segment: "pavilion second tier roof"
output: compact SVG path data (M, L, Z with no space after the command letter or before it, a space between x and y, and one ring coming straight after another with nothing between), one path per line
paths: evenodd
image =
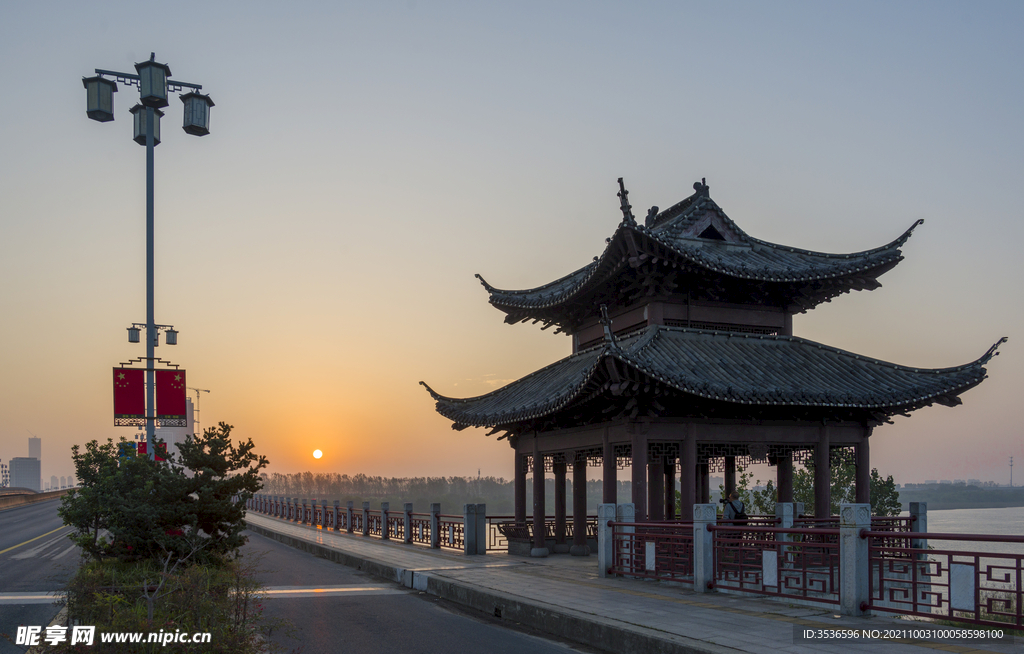
M552 420L559 415L573 415L566 425L590 421L581 414L611 418L606 407L618 405L646 411L649 416L678 417L679 407L720 405L733 412L743 405L772 408L775 416L790 409L822 408L877 421L935 403L951 406L961 403L958 395L980 383L986 376L984 365L995 353L1001 339L980 358L962 366L939 369L911 368L859 355L797 337L738 334L653 325L637 335L574 354L484 396L460 399L442 396L425 385L436 402L436 410L454 423L453 427L484 426L513 433L557 426Z
M565 327L581 314L579 305L587 305L583 313L595 314L600 303L623 304L608 297L608 288L627 271L652 262L670 263L672 269L683 269L709 276L734 280L738 283L773 289L773 294L797 310L806 310L845 292L878 288L877 277L895 266L902 258L901 248L921 221L917 221L898 238L884 246L860 252L840 254L818 252L772 243L751 237L738 227L709 196L706 185L697 184L695 194L663 212L648 217L645 225L638 224L628 211L600 256L589 264L566 276L537 288L522 290L506 290L495 288L478 276L490 295L490 303L507 314L506 321L537 320ZM714 237L702 237L710 227Z

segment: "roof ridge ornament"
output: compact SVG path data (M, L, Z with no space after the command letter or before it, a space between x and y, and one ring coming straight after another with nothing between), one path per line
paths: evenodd
M617 179L620 189L619 193L617 195L620 199L620 208L623 214L623 224L632 225L636 225L635 219L631 212L631 206L628 201L628 192L624 186L623 178L621 177Z
M693 187L697 195L703 197L709 197L709 187L706 183L706 178L702 177L700 182L695 182Z
M649 210L647 215L645 219L645 226L652 229L656 222L659 211L659 207L657 205L653 205Z
M996 343L991 346L984 356L979 359L979 363L984 364L991 360L994 356L998 356L999 352L997 351L1000 345L1008 341L1008 337L1001 337Z
M604 329L604 340L606 345L611 348L618 349L617 342L612 327L612 322L610 318L606 304L601 304L600 307L601 313L601 317L600 321Z

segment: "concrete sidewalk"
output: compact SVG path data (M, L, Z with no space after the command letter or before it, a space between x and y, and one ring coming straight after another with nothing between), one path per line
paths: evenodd
M492 615L554 635L612 652L648 653L825 652L924 652L937 650L949 652L1024 652L1024 639L1017 638L1018 643L950 644L928 640L796 642L796 629L904 629L927 626L923 623L889 617L836 618L829 608L792 607L782 601L717 593L697 594L683 587L655 581L598 577L596 557L553 556L542 559L528 559L500 553L473 556L310 527L250 512L245 518L250 530L297 548Z

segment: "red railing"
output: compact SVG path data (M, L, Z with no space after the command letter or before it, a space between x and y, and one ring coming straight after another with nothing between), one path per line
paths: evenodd
M405 531L405 516L404 512L395 513L389 511L387 522L388 538L398 541L404 541Z
M372 536L380 537L382 534L382 512L379 510L369 510L367 513L368 526L367 533Z
M507 549L507 540L526 542L533 542L533 519L528 517L525 523L514 523L514 516L495 516L494 520L493 529L504 541L504 545L493 549ZM598 525L596 516L588 516L586 524L587 539L596 541L598 537ZM557 539L556 522L553 517L545 516L545 539ZM572 543L574 535L574 527L571 515L566 520L565 531L566 543ZM489 540L492 531L491 518L488 517ZM490 540L487 549L491 549Z
M716 589L801 599L830 604L839 604L839 560L838 529L813 528L794 528L712 525L707 528L713 533L714 553L714 585Z
M416 513L412 513L411 528L411 541L414 543L424 544L429 546L431 543L431 514Z
M438 519L439 543L441 548L445 548L462 550L464 541L464 517L460 515L447 515L441 514Z
M610 572L624 575L693 584L693 528L691 522L683 528L680 522L651 523L619 522L609 521L613 531L613 560Z
M860 536L869 539L870 591L866 608L876 610L990 626L1022 628L1024 607L1024 554L967 551L910 546L912 540L985 542L1011 544L1024 544L1024 537L914 532L903 532L900 539L893 539L886 531L862 530Z
M500 525L507 523L514 522L514 516L506 515L501 516L486 516L486 522L487 542L486 549L488 552L493 551L508 551L508 539L504 533L502 533Z

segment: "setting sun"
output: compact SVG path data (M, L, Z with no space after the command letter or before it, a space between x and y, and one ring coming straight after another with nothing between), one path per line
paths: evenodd
M321 450L317 449L313 451L313 455L315 459L319 459L321 458L323 454Z

